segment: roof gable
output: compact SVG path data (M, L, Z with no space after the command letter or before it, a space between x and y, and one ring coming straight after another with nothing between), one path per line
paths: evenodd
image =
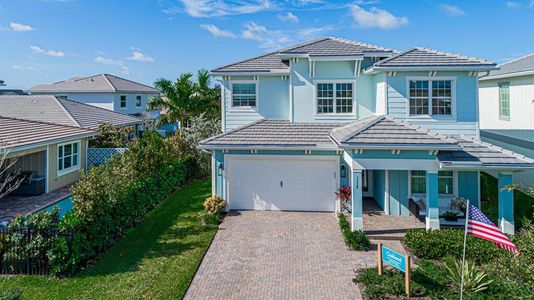
M495 63L477 58L430 49L416 47L380 61L375 64L372 68L399 67L452 67L450 66L456 67L460 66L467 67L478 67L482 66L489 67L495 67Z
M73 92L108 92L112 93L117 92L128 92L151 93L159 93L159 90L149 86L122 78L114 75L106 74L99 74L94 76L84 77L74 77L70 79L50 84L37 85L31 88L29 92L36 93L44 93L48 92L50 93Z

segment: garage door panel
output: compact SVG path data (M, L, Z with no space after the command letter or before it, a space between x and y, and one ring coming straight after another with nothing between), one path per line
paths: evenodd
M334 174L336 167L335 161L331 159L313 159L296 157L289 159L252 157L247 159L239 158L229 159L228 166L228 196L231 209L278 210L325 211L333 211L335 206L335 189L336 185Z

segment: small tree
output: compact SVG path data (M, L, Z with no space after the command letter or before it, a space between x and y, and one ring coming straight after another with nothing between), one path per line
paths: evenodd
M1 199L10 193L18 188L23 181L24 177L21 173L21 169L14 167L21 155L11 155L11 149L8 142L0 141L0 199Z
M134 133L134 129L129 127L119 127L115 126L108 122L99 122L99 134L89 141L89 147L98 148L115 148L124 147L130 138Z

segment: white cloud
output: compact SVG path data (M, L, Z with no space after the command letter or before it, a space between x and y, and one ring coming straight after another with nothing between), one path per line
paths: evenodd
M112 65L117 66L121 68L122 73L127 75L130 74L130 71L128 67L124 65L124 63L120 60L115 60L101 56L97 56L94 60L95 62L106 65Z
M440 4L439 6L440 10L441 10L447 14L453 16L460 16L465 15L465 11L459 7L455 5L444 4Z
M237 36L234 33L228 30L222 29L213 24L201 24L200 27L206 30L211 33L214 37L234 38Z
M256 0L247 2L241 1L206 0L180 0L186 13L194 17L208 17L232 15L245 14L251 14L263 11L275 9L278 6L269 0ZM172 7L164 10L165 13L175 13L180 11L180 9L176 7Z
M27 71L37 71L40 69L30 66L24 66L15 64L11 66L13 67L12 68L16 70Z
M407 18L403 16L401 17L396 16L385 10L375 7L373 7L368 10L366 10L356 4L350 6L352 15L356 23L359 27L366 28L370 28L375 27L383 29L390 29L400 27L408 24L409 22Z
M520 3L513 1L508 1L505 3L507 8L510 9L517 9L521 7L522 5Z
M30 46L29 48L31 49L33 53L38 54L43 54L48 56L57 57L64 57L65 55L66 54L62 51L52 50L46 50L41 48L37 46Z
M260 43L260 47L271 50L285 46L291 41L288 35L279 30L270 30L265 27L254 22L249 22L251 23L246 24L244 29L242 31L242 39L252 40L256 41Z
M330 25L326 25L328 26L306 28L302 29L297 32L297 36L301 39L309 39L318 37L322 35L327 32L334 30L334 27Z
M11 30L21 32L25 32L34 30L34 28L32 26L19 23L14 22L10 22L9 27L10 25Z
M279 14L277 15L278 19L284 22L288 22L297 23L300 21L298 17L292 13L290 12L286 13L288 14Z
M127 59L132 61L145 62L153 62L155 61L154 58L143 53L138 49L132 49L131 57L130 55Z

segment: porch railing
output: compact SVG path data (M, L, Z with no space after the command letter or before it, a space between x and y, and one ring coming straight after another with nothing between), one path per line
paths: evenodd
M7 275L25 274L30 275L46 275L50 274L50 265L49 257L50 253L58 244L62 244L66 247L58 251L66 251L66 255L70 256L72 253L72 233L61 233L54 229L15 228L17 229L6 227L0 227L0 275ZM65 243L57 243L59 239L63 239Z

